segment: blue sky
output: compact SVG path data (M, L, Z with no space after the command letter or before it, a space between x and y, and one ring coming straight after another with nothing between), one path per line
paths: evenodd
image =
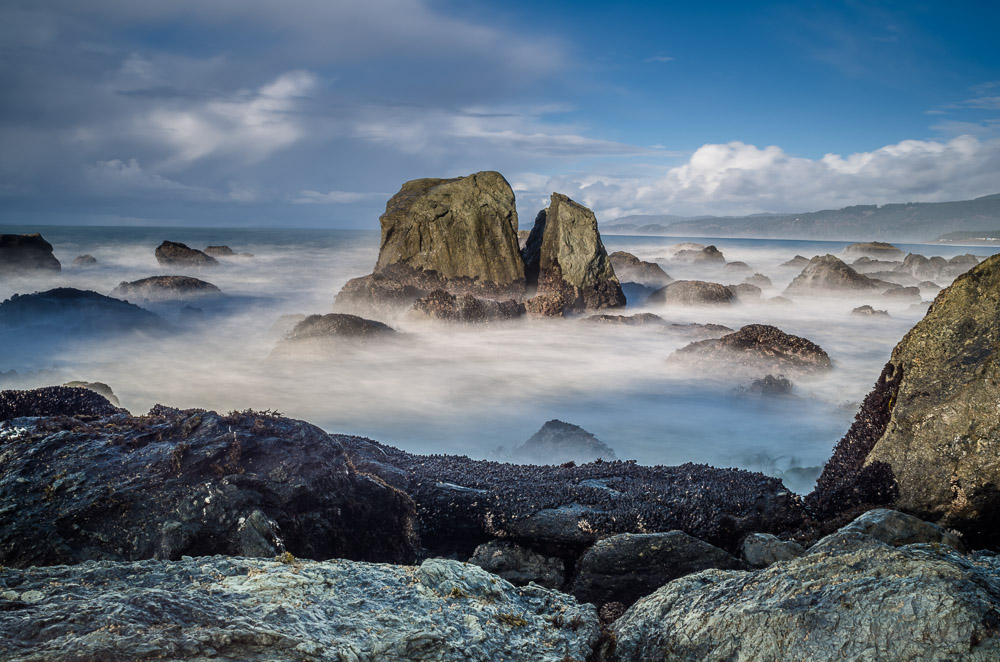
M49 223L375 227L386 200L408 178L455 176L486 169L500 170L515 188L524 225L556 190L594 208L601 221L632 213L692 215L798 211L874 203L960 199L1000 192L1000 52L995 35L1000 9L988 2L456 2L441 0L173 0L169 2L5 0L0 15L0 223Z

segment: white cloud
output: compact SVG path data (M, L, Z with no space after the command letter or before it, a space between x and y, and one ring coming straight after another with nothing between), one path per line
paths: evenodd
M645 62L650 63L664 63L671 62L675 61L675 58L671 56L657 55L659 56L653 56L646 59Z
M136 159L123 160L113 159L105 161L99 161L86 168L84 180L90 194L101 197L145 198L168 199L210 202L256 202L260 196L251 188L230 182L226 191L217 191L210 188L185 184L144 169Z
M311 190L304 190L290 199L293 204L347 204L359 202L374 198L380 198L389 197L382 193L331 191L324 193Z

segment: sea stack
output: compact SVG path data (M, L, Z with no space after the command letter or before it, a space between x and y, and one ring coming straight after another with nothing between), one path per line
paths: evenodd
M39 233L22 235L12 234L0 234L0 274L12 274L22 272L41 270L61 271L61 264L53 254L53 247Z
M528 311L536 314L559 315L566 312L621 307L625 306L625 297L600 237L596 218L592 211L560 193L552 193L549 208L539 212L523 253L526 277L529 287L537 286L536 296L527 302Z

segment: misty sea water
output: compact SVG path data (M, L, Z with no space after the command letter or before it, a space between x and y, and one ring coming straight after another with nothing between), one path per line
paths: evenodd
M382 319L405 334L405 342L348 350L320 360L289 362L270 355L295 320L281 316L331 313L334 297L348 279L369 273L379 252L377 231L278 229L28 226L2 226L2 233L41 232L63 265L62 272L0 280L0 299L58 287L74 287L109 294L119 283L155 275L188 274L216 284L224 295L189 302L142 304L175 326L167 337L63 338L55 344L24 334L4 335L0 350L1 388L25 388L79 380L107 382L130 411L141 414L157 403L183 408L276 410L335 432L365 436L414 452L461 454L490 459L498 447L519 445L553 417L582 426L616 450L619 457L650 465L698 462L758 470L783 477L790 488L806 492L899 339L923 316L923 309L870 294L847 298L797 297L793 305L769 303L799 271L779 265L795 255L839 254L849 242L604 235L607 251L624 250L660 263L675 279L701 279L729 284L741 281L718 266L679 265L668 260L671 245L690 241L718 246L728 261L743 261L773 281L761 301L724 308L631 307L626 312L654 312L670 323L717 323L735 329L748 323L767 323L816 342L829 353L835 368L827 374L795 379L791 398L747 397L734 391L749 381L735 374L713 374L669 364L666 357L696 338L662 331L659 327L589 324L573 319L529 319L512 325L484 327L431 324L403 317ZM220 244L255 257L223 259L218 267L199 270L164 269L155 260L154 249L165 239L200 248ZM947 257L970 252L983 257L999 249L977 246L898 244L903 251ZM890 311L891 317L853 317L850 309L866 303ZM74 257L93 254L98 265L87 268L72 267ZM203 311L195 320L180 311L189 303Z

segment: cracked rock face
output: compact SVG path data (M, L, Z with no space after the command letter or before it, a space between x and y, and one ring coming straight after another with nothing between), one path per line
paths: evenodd
M268 661L272 660L376 662L382 660L420 660L431 661L500 660L543 662L587 659L601 632L596 610L566 595L535 586L517 588L473 565L433 558L416 567L338 561L322 562L280 561L216 557L174 561L108 562L2 571L0 577L0 658L12 661L51 659L104 660L168 659L185 660Z

